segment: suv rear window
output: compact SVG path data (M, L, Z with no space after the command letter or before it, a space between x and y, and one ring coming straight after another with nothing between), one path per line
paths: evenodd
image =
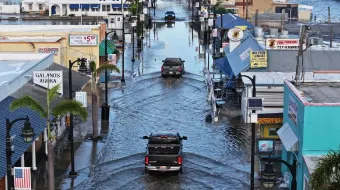
M171 15L176 14L172 11L168 11L164 14L173 14Z

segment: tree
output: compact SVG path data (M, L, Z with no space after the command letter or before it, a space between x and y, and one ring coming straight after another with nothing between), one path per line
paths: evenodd
M93 134L92 139L94 140L98 139L98 102L96 86L96 78L98 74L104 71L105 71L105 69L109 70L113 70L119 73L120 71L118 67L116 65L110 64L107 62L106 62L98 67L98 69L96 69L96 63L93 61L92 60L89 64L92 72L92 82L91 86L92 100L92 116Z
M339 190L340 188L340 151L334 151L332 150L328 152L328 153L324 158L320 160L314 172L312 173L310 182L311 188L311 189L320 190Z
M83 107L81 103L75 100L63 100L59 102L51 109L50 104L54 101L58 94L58 90L60 89L60 85L59 85L47 90L47 105L46 109L42 104L35 100L31 97L26 95L13 101L10 106L10 110L13 111L20 108L29 108L34 111L40 114L40 116L46 119L47 125L48 137L47 141L48 147L48 170L49 186L49 190L54 190L54 161L53 140L56 138L51 134L50 123L50 116L53 115L54 117L63 116L69 114L78 115L82 120L86 120L88 115L87 109Z

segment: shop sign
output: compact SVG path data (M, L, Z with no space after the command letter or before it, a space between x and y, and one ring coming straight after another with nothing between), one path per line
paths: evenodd
M298 106L296 102L292 96L290 96L289 99L288 114L288 116L294 125L297 126L297 120Z
M242 61L242 62L250 56L250 52L253 50L250 48L246 49L243 53L242 52L239 56Z
M98 42L97 35L92 34L86 35L80 35L70 34L69 37L69 45L72 46L97 46L98 44Z
M250 54L250 64L251 68L263 68L267 67L267 52L265 51L251 51Z
M232 41L239 41L244 37L244 33L241 29L237 28L232 28L234 29L230 29L228 32L228 38Z
M299 39L277 39L267 38L266 41L266 49L281 50L298 50L299 48Z
M52 88L57 85L60 84L60 88L58 92L58 93L62 94L63 90L63 71L34 71L33 74L33 83L36 85L42 86L42 87L51 89Z
M38 52L41 53L50 53L54 52L54 56L57 56L59 52L59 48L38 48Z

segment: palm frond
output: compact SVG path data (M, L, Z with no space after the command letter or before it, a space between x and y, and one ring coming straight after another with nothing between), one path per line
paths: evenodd
M10 108L11 111L14 111L20 108L28 108L32 110L37 112L41 117L45 118L47 117L47 113L45 109L43 108L41 104L40 104L35 100L31 97L26 95L20 98L16 99L11 103Z
M51 102L57 97L58 93L58 91L59 91L61 87L59 83L58 85L57 85L52 88L48 90L49 101Z
M87 109L81 106L83 105L78 101L74 100L64 100L60 102L53 108L52 112L53 116L62 116L66 115L70 113L71 114L80 116L83 121L84 121L87 119L88 115Z
M328 152L328 154L321 160L320 160L314 172L312 173L310 182L312 189L328 189L335 186L339 187L340 182L337 180L340 180L340 151L334 151L332 150Z
M119 68L115 65L111 64L108 64L108 62L105 62L105 63L101 65L97 68L96 73L100 73L104 71L105 71L105 69L109 70L113 70L117 72L117 73L121 73L120 72Z

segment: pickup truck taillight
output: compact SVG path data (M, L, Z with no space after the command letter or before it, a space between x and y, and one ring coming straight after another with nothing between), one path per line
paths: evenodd
M180 66L178 68L179 73L180 72L184 69Z
M161 70L162 73L164 71L164 67L162 65Z
M147 155L145 158L145 165L148 165L149 163L149 159Z
M178 164L182 164L182 157L180 155L177 159Z

